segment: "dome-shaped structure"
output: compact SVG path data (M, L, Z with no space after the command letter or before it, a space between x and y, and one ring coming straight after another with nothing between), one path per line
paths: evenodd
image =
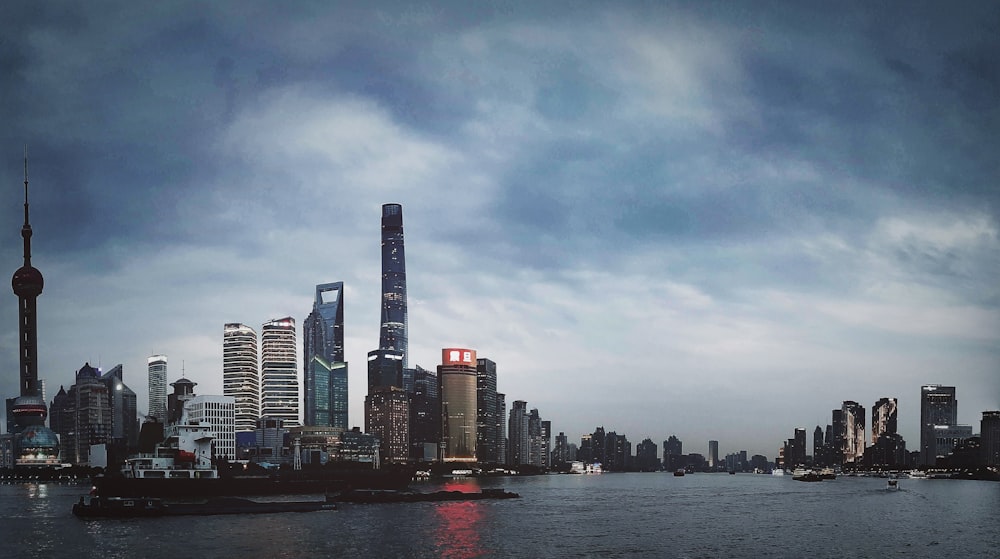
M89 365L89 362L86 362L84 366L78 371L76 376L77 380L91 378L95 379L100 378L100 374L98 370Z
M43 425L33 425L25 428L16 436L17 446L15 462L17 466L51 466L59 463L59 441L56 433Z
M36 297L42 292L44 285L44 280L40 271L32 266L23 266L14 273L12 280L12 286L14 293L20 297Z
M33 395L27 395L16 398L12 407L12 414L14 415L16 423L21 426L32 425L43 425L47 414L47 407L44 401L41 397Z

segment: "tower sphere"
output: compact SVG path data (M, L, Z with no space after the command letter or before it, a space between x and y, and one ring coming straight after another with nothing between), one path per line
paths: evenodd
M16 295L20 297L35 297L42 293L44 283L43 276L39 270L31 266L23 266L14 273L11 281L13 290Z

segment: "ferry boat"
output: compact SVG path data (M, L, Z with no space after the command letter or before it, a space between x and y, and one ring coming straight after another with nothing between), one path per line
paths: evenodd
M827 467L820 470L817 475L824 480L832 480L836 479L836 472L831 468Z
M784 476L786 475L786 471L782 468L774 468L771 472L772 477L773 476Z
M793 471L792 479L796 481L813 482L822 481L822 477L814 471L802 468L798 468Z
M117 497L103 498L94 496L87 502L82 496L78 503L74 505L72 511L74 515L83 518L129 518L194 515L256 514L286 512L310 512L324 510L336 510L337 506L334 502L320 501L284 501L262 502L239 498L220 498L197 503L167 503L159 498L123 498Z
M211 461L211 443L214 437L211 426L207 423L174 425L174 432L161 447L157 447L154 453L130 458L117 475L97 476L93 479L92 494L103 497L155 498L160 497L204 497L293 494L321 494L351 488L380 489L406 489L413 477L414 468L394 467L375 469L332 469L279 471L273 474L257 476L222 475Z

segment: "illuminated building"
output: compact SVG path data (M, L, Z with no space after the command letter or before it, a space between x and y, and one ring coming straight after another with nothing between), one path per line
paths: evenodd
M442 429L442 441L444 448L444 460L454 462L476 462L477 426L477 362L475 350L460 348L444 348L442 352L442 364L438 366L438 376L441 389Z
M943 451L936 448L938 437L939 426L945 427L957 424L957 404L955 387L933 384L921 386L921 418L920 461L921 465L934 465L938 456L944 456Z
M392 463L402 463L408 461L410 453L410 442L409 421L410 417L409 396L403 389L403 353L392 349L379 349L368 352L368 394L365 399L365 432L375 436L379 440L381 460Z
M853 401L844 401L841 409L844 429L843 448L843 463L860 463L864 455L866 438L865 419L865 411L863 406Z
M24 168L24 222L21 229L23 244L23 265L12 275L11 286L18 299L19 331L19 396L8 404L9 414L14 419L15 433L11 447L14 466L51 466L59 463L58 440L56 435L45 423L48 411L39 386L37 356L38 352L37 327L37 298L43 291L44 281L41 272L32 266L30 241L33 233L29 220L27 154L25 149Z
M718 468L719 462L718 441L710 440L708 445L709 449L708 462L709 460L709 468L714 469Z
M160 422L165 424L167 420L166 402L167 396L167 367L168 361L166 355L152 355L147 359L148 387L149 410L148 415L155 418Z
M223 340L223 395L232 397L234 401L234 427L237 432L251 432L256 430L257 422L260 417L260 371L258 365L258 351L257 334L252 328L240 323L228 323L224 325Z
M891 434L897 433L897 400L894 398L881 398L875 404L872 410L871 443L875 445L881 436Z
M334 427L344 430L348 430L348 368L344 356L344 317L343 282L317 284L313 310L303 323L304 366L303 377L304 401L304 425Z
M382 208L381 229L382 275L382 295L379 349L389 349L401 352L403 356L403 369L408 368L407 305L406 277L402 209L400 204L384 204Z
M295 320L289 317L267 321L262 325L260 346L261 363L261 416L281 419L285 428L299 426L299 391L298 387Z
M112 421L108 442L110 450L119 458L124 458L137 451L138 441L138 422L137 399L136 394L124 382L124 376L122 364L118 364L99 377L107 388Z

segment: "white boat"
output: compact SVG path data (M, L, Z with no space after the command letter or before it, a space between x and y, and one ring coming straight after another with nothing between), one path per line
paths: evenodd
M217 479L220 475L211 460L214 430L208 422L193 424L182 424L171 427L174 432L167 440L165 447L157 446L153 454L135 456L127 460L122 470L123 477L137 479Z
M894 478L891 478L887 480L887 484L886 489L889 490L899 490L898 479Z
M785 470L782 468L774 468L771 473L772 476L785 476L786 474Z

